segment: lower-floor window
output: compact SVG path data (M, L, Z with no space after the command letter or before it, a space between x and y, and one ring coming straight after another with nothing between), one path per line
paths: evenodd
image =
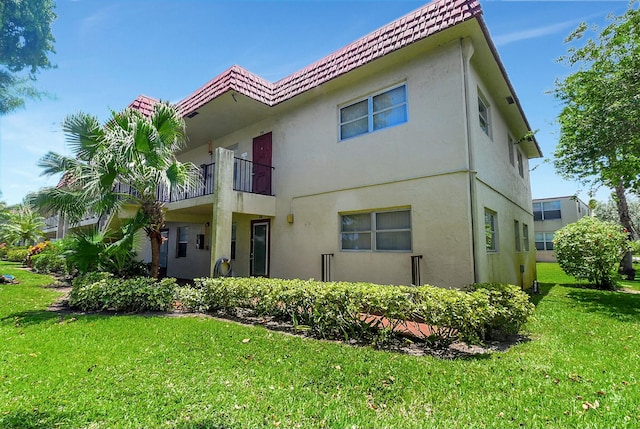
M364 213L346 214L341 215L341 250L350 251L412 251L411 210L396 210L394 211L377 211Z
M178 236L176 252L176 257L187 257L188 235L188 227L177 227L177 236Z
M485 208L485 244L487 252L498 252L498 232L497 217L497 213Z
M535 232L535 244L537 250L553 250L553 244L554 232Z

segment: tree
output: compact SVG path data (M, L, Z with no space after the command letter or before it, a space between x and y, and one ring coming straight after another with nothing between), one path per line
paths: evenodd
M627 239L627 234L619 224L610 222L601 221L591 216L581 218L578 222L567 225L554 233L554 251L559 264L565 273L573 276L591 281L599 288L613 289L616 284L618 266L622 255L628 251L629 243Z
M599 202L592 208L594 216L600 220L619 223L619 217L617 204L612 197L607 202ZM640 225L640 201L636 199L629 199L627 202L631 223L636 231Z
M167 189L182 191L191 189L200 183L200 171L193 163L179 163L174 154L186 144L185 123L174 107L164 102L158 102L149 117L136 110L129 108L119 113L113 112L106 124L102 126L96 117L82 113L68 116L63 123L63 128L74 157L68 157L50 152L41 159L39 166L44 168L43 174L50 175L62 174L62 180L57 187L43 190L33 195L32 200L40 209L62 213L71 223L77 222L88 211L103 216L114 213L126 203L138 205L138 214L143 220L142 224L150 241L152 254L151 275L157 278L159 269L159 253L162 240L161 230L164 226L164 203L158 196L158 190Z
M640 115L640 105L636 95L640 93L640 12L635 6L638 2L632 2L624 15L613 18L611 23L603 29L595 39L588 39L581 48L570 47L567 55L559 60L580 69L562 81L556 81L554 94L564 105L559 117L560 137L555 153L555 168L565 178L580 180L594 188L603 185L614 190L620 224L628 230L630 238L635 240L636 234L629 215L626 193L627 189L640 190L640 123L637 119ZM583 38L589 27L583 23L567 38L567 42L572 42ZM632 273L630 253L625 259L625 271Z
M37 243L44 235L42 229L45 225L43 218L27 204L23 204L9 211L4 223L0 224L0 240L12 245L29 245Z
M38 71L54 67L47 56L51 53L55 53L53 46L55 40L51 31L51 24L56 19L53 0L3 0L0 4L0 115L10 112L24 105L24 98L37 98L42 94L30 84Z

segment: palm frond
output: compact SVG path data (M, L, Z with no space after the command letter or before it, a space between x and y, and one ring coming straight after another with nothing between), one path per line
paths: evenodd
M104 130L98 119L94 116L81 112L65 118L62 127L72 151L77 158L84 161L90 160L103 144L104 140Z

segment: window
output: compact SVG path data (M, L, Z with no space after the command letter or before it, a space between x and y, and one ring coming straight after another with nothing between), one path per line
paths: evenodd
M523 224L523 246L525 251L529 251L530 250L529 233L528 225L527 224Z
M515 144L513 138L510 136L508 136L508 149L509 161L512 166L515 166L514 155L514 146Z
M341 250L346 251L411 251L412 246L411 227L411 210L401 210L399 211L384 211L341 215Z
M517 251L521 251L520 227L519 221L518 220L514 220L514 228L515 246L515 250Z
M535 232L535 244L537 250L553 250L553 244L554 232Z
M363 134L369 133L384 128L407 122L408 118L407 105L407 92L406 83L372 96L340 109L340 141Z
M534 220L538 221L543 220L561 219L561 205L560 201L556 200L557 201L539 202L533 203L533 208Z
M490 112L488 104L480 94L478 98L479 124L480 126L487 136L491 137L490 116Z
M495 252L498 250L497 241L498 236L497 225L497 215L495 212L485 209L485 226L486 248L488 251Z
M519 174L523 179L524 177L524 167L522 153L519 151L521 150L517 150L517 166Z
M178 238L177 242L176 257L187 257L188 235L188 227L177 227L177 234Z

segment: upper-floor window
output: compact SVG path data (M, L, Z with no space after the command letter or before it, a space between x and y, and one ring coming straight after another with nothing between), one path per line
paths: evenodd
M348 214L341 215L341 250L358 251L411 251L412 246L411 231L411 210L399 210L397 211L384 211L364 213Z
M399 124L407 122L408 118L407 95L407 90L406 83L373 95L345 107L340 108L340 140L344 140L356 136Z
M514 149L515 143L512 137L509 134L508 139L508 151L509 161L512 166L515 166L514 155Z
M497 215L496 213L488 209L485 209L485 231L486 247L487 251L494 252L498 251L498 244L497 240L498 238Z
M520 150L517 150L517 166L519 174L523 179L524 177L524 169L523 158L522 154Z
M533 208L534 220L542 220L561 219L561 202L557 200L555 201L541 202L537 202L533 203Z
M478 102L479 122L480 128L484 131L487 136L491 137L490 109L488 103L483 96L479 92L478 98Z

